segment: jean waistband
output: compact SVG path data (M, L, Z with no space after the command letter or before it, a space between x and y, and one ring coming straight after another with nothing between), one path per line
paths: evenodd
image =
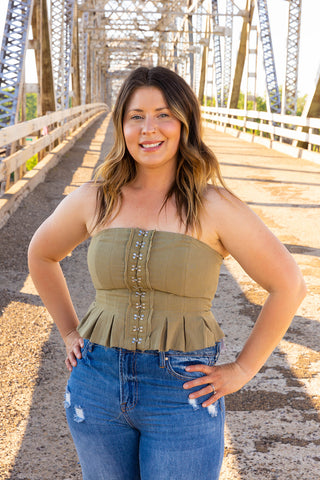
M188 356L188 357L192 356L196 357L203 356L215 356L221 352L222 346L222 341L216 342L216 344L212 346L192 351L170 350L166 351L152 350L131 350L125 349L121 347L106 347L102 345L90 342L88 339L84 339L85 344L84 349L90 351L91 351L96 347L105 349L109 349L123 353L139 355L148 355L159 356L160 360L160 363L165 363L166 357L173 356Z

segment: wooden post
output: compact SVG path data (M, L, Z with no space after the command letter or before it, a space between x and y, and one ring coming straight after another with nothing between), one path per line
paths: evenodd
M39 114L43 115L56 110L55 101L55 96L51 55L49 29L47 6L46 0L34 0L34 4L32 18L32 24L33 40L32 45L35 50L36 65L40 92L40 109Z
M42 6L42 26L41 49L42 54L41 57L41 63L42 67L41 72L40 88L41 108L42 115L46 115L48 112L52 112L56 110L55 99L55 91L54 86L52 62L50 45L49 24L48 19L47 4L46 0L41 0Z
M228 101L228 108L237 108L239 98L241 82L243 73L244 66L246 58L246 54L248 38L253 15L254 7L254 0L247 0L246 9L248 13L247 17L243 18L243 23L241 32L240 41L237 57L236 65L232 87L230 91L230 95Z

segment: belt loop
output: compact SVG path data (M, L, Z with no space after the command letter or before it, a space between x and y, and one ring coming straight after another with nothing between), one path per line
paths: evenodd
M159 354L159 360L160 368L164 368L166 364L166 361L165 352L160 351Z

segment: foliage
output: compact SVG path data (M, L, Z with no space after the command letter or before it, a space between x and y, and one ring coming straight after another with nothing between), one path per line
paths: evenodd
M38 154L33 155L26 163L26 167L27 171L31 170L37 165L38 161Z
M35 93L27 93L26 96L26 120L30 120L37 117L37 94Z
M266 99L260 96L256 96L256 105L255 110L260 111L267 111ZM240 91L239 99L237 107L239 109L245 109L244 105L245 99L245 94L241 92ZM247 110L254 110L254 104L252 100L247 101ZM249 95L251 95L250 92Z
M209 97L205 98L205 96L202 103L203 106L214 107L216 106L216 102L215 98Z
M256 110L261 111L267 111L266 103L266 99L262 97L258 96L256 102ZM209 107L215 107L216 105L216 99L211 97L206 97L208 98L203 97L202 105L205 105ZM244 109L244 101L245 97L244 93L240 93L239 100L237 107L239 109ZM248 110L253 110L253 101L249 101L248 104Z
M307 99L307 94L303 95L305 96L299 97L298 96L297 103L297 115L300 116L301 116Z

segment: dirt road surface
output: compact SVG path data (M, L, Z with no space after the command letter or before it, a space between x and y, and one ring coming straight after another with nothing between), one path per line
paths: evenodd
M320 480L320 353L320 165L298 160L208 129L205 138L218 155L227 184L256 212L292 253L302 270L308 285L308 295L297 313L287 334L261 371L242 391L227 397L226 446L221 480ZM68 373L64 365L64 347L55 327L38 297L28 273L26 256L28 244L34 231L53 210L64 196L92 177L94 170L112 144L112 132L109 115L91 127L41 185L28 196L0 232L0 372L0 480L81 480L81 472L64 416L63 399ZM266 297L265 292L251 280L231 257L224 262L213 309L226 334L226 345L220 361L231 361L240 350ZM87 241L61 263L79 316L84 314L94 294L86 264Z

